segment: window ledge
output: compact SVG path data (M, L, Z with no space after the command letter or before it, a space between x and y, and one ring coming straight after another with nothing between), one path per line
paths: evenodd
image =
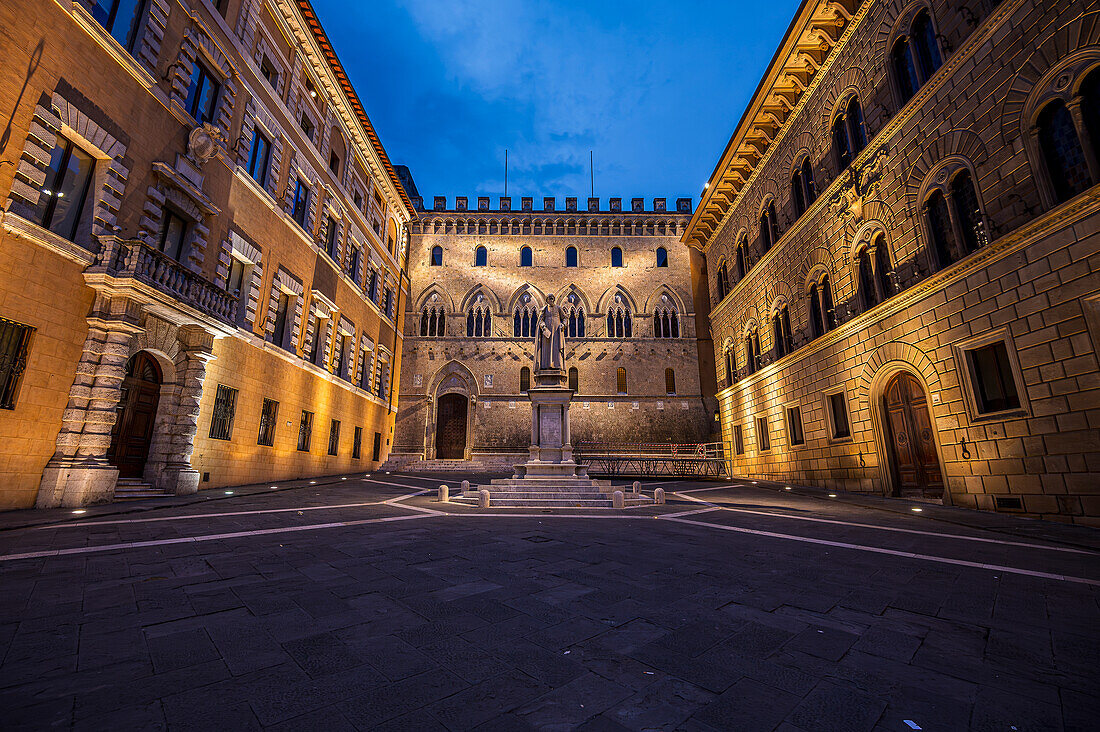
M1025 418L1029 416L1028 410L1022 407L987 413L976 413L971 417L971 422L1001 421L1002 420L1018 418Z
M26 239L80 265L87 266L93 264L96 258L95 253L37 224L9 211L0 212L0 226L2 230L20 238Z
M854 442L853 437L849 436L847 437L843 437L835 438L833 437L827 438L827 444L833 445L834 444L846 444Z

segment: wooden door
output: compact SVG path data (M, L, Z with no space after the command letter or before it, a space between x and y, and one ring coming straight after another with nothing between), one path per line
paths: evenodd
M943 482L936 451L933 429L925 394L918 381L908 373L899 373L888 382L883 399L886 418L887 438L897 492L917 492L942 495Z
M436 447L436 457L442 459L463 459L465 455L468 400L465 396L458 394L445 394L438 399Z
M128 361L126 376L121 385L122 393L108 457L109 462L119 468L119 478L142 478L148 455L158 407L161 376L159 367L154 359L144 352L140 352Z

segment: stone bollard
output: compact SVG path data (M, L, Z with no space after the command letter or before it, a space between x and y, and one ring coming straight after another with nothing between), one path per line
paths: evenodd
M444 484L439 486L438 493L438 498L440 502L449 502L449 487Z
M621 509L625 507L625 499L624 494L622 490L617 490L612 493L613 505L614 508Z
M663 488L657 487L654 492L654 501L656 505L661 505L665 504L665 492Z
M483 488L478 491L479 501L479 508L490 508L490 492L486 489Z
M633 493L637 494L640 493L641 485L640 481L634 481L632 485L632 487Z
M461 486L463 494L464 494L469 491L470 487L470 483L469 480L463 480Z

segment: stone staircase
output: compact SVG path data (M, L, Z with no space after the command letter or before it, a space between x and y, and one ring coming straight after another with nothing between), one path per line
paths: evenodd
M169 495L165 490L155 488L151 485L139 479L131 479L121 478L117 481L113 499L117 501L136 500L140 500L152 498L164 497Z
M490 493L490 508L613 508L613 491L623 490L625 506L653 504L653 499L638 493L633 493L630 486L613 486L610 481L597 481L585 477L569 478L555 477L551 478L497 479L486 485L474 486L450 499L453 503L475 507L479 506L479 490L485 487Z
M393 454L379 467L379 471L415 473L511 473L518 456L514 454L505 453L499 454L474 454L471 460L451 459L439 459L425 460L418 454Z

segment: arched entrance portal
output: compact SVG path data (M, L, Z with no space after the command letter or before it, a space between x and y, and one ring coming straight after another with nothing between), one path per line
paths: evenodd
M464 394L450 393L439 397L437 402L436 437L436 457L442 459L464 459L466 450L467 428L468 398Z
M142 478L148 457L159 403L162 375L159 365L149 353L141 350L126 362L126 375L121 386L121 395L110 448L107 455L109 462L119 468L119 478Z
M888 381L883 393L883 407L885 438L896 495L935 498L942 498L944 485L925 393L917 379L909 373L904 371L896 374Z

